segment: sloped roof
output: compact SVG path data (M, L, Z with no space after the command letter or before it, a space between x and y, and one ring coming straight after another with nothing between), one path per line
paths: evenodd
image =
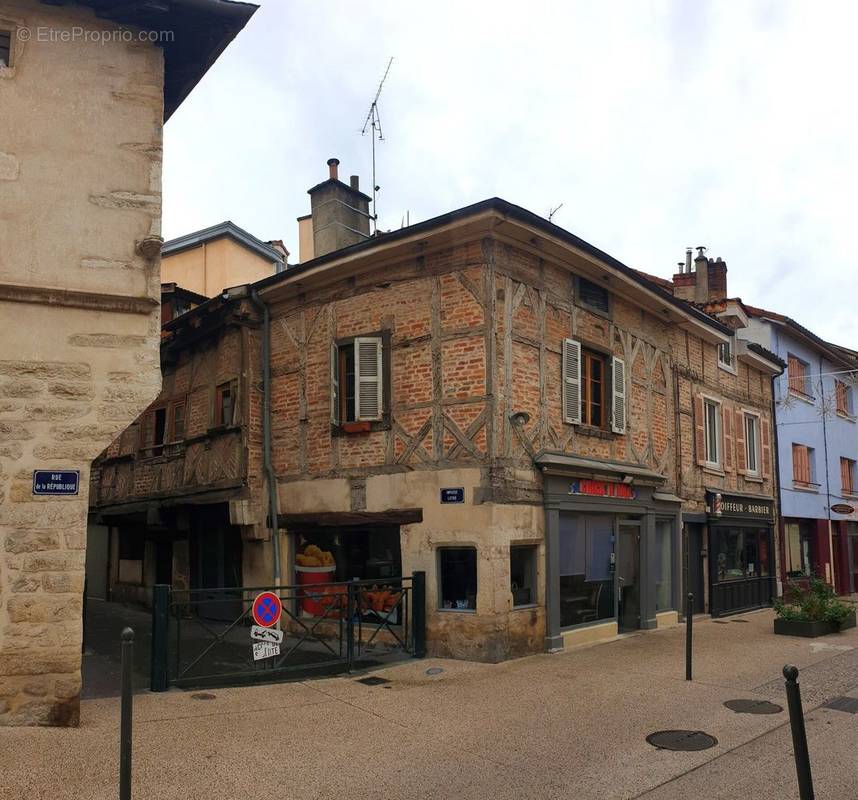
M214 226L184 235L166 242L162 246L162 256L168 256L223 237L228 237L241 244L263 258L281 264L285 263L283 254L269 244L259 239L228 220Z

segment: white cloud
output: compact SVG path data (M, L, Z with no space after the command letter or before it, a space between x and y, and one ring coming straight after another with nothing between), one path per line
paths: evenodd
M852 241L853 185L858 175L858 106L853 99L858 53L852 43L858 12L851 3L758 2L468 3L334 2L263 0L263 7L165 129L165 233L171 237L230 218L262 238L282 238L297 252L295 217L308 211L306 189L325 178L327 157L339 156L343 174L360 173L364 189L370 188L370 142L358 134L389 54L396 59L380 103L386 141L379 146L380 226L396 228L408 209L414 222L496 194L543 215L562 202L554 221L631 265L668 276L688 245L705 245L729 262L730 293L794 317L823 336L858 347L858 323L850 301L858 274Z

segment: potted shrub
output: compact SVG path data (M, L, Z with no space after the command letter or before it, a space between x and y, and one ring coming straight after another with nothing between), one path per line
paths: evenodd
M831 587L817 576L806 581L788 584L784 592L784 597L775 601L774 606L776 617L774 621L774 634L815 637L837 632L856 625L856 613L851 605L837 599Z

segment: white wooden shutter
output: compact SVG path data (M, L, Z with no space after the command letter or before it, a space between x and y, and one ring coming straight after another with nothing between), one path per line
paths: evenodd
M339 424L339 410L340 400L339 377L339 352L336 343L332 342L330 350L331 408L331 423L335 425Z
M564 339L562 357L562 394L563 416L564 422L571 424L580 424L581 420L581 343L571 339Z
M381 420L383 411L382 348L382 339L378 337L357 337L354 342L355 352L355 367L356 381L355 404L355 419L361 421Z
M612 360L612 431L619 434L625 434L626 430L626 381L624 360L616 357Z

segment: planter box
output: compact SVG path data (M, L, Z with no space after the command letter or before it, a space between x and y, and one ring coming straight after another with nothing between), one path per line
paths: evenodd
M816 621L812 622L791 620L786 620L778 618L774 619L774 634L807 637L817 637L830 634L856 626L856 615L853 610L838 629L826 621Z

